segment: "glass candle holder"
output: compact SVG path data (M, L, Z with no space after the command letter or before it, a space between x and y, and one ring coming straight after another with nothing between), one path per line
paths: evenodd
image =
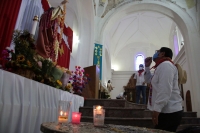
M80 124L81 114L82 113L76 112L72 112L72 123L75 124Z
M104 126L105 113L105 109L103 109L103 106L98 105L94 105L96 106L93 106L93 120L94 126Z
M68 118L71 105L71 101L59 101L59 105L58 116L58 122L61 123L67 123L68 122Z

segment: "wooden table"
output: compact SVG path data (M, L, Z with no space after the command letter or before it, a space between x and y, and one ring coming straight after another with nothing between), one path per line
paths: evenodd
M170 132L153 129L149 129L145 128L131 126L117 125L107 124L103 126L105 127L94 127L93 123L90 123L82 122L79 124L73 124L69 123L64 125L63 123L63 125L53 122L49 122L41 124L40 130L44 133L170 133Z

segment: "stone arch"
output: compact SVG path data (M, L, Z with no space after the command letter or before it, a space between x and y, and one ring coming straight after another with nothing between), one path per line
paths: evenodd
M192 81L191 79L189 79L191 83L191 92L193 96L191 101L196 101L198 102L192 103L195 111L197 111L199 117L200 115L200 110L199 113L200 107L200 106L198 106L200 99L198 95L199 93L200 95L200 90L196 88L200 88L200 86L198 83L198 79L200 79L200 72L197 67L200 66L200 62L199 61L198 56L197 56L200 50L200 46L197 45L200 41L199 34L192 19L187 12L177 5L173 3L168 2L152 1L143 1L141 2L132 2L119 8L113 10L112 13L113 14L109 13L104 17L107 18L104 22L103 27L100 33L100 38L102 42L106 42L103 39L107 34L109 30L109 26L110 27L116 22L121 19L125 16L132 13L142 11L152 11L160 13L167 16L173 20L176 23L180 30L183 36L185 44L185 52L190 72L188 72L188 77L192 77ZM129 12L127 12L127 9L129 9Z

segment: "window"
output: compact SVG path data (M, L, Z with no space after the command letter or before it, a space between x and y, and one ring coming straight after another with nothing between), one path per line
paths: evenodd
M179 52L179 47L177 35L174 35L174 47L175 55L177 56Z
M139 69L139 65L142 64L144 65L144 56L142 54L138 54L136 57L135 67L137 72Z

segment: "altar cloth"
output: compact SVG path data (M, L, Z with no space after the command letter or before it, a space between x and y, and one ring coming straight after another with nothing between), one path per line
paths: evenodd
M40 133L40 126L43 122L52 121L57 121L58 108L59 100L70 101L72 102L69 119L71 122L71 112L78 112L80 107L82 107L84 103L84 98L80 96L72 94L68 92L60 90L33 80L28 79L19 75L14 74L0 69L0 133Z

